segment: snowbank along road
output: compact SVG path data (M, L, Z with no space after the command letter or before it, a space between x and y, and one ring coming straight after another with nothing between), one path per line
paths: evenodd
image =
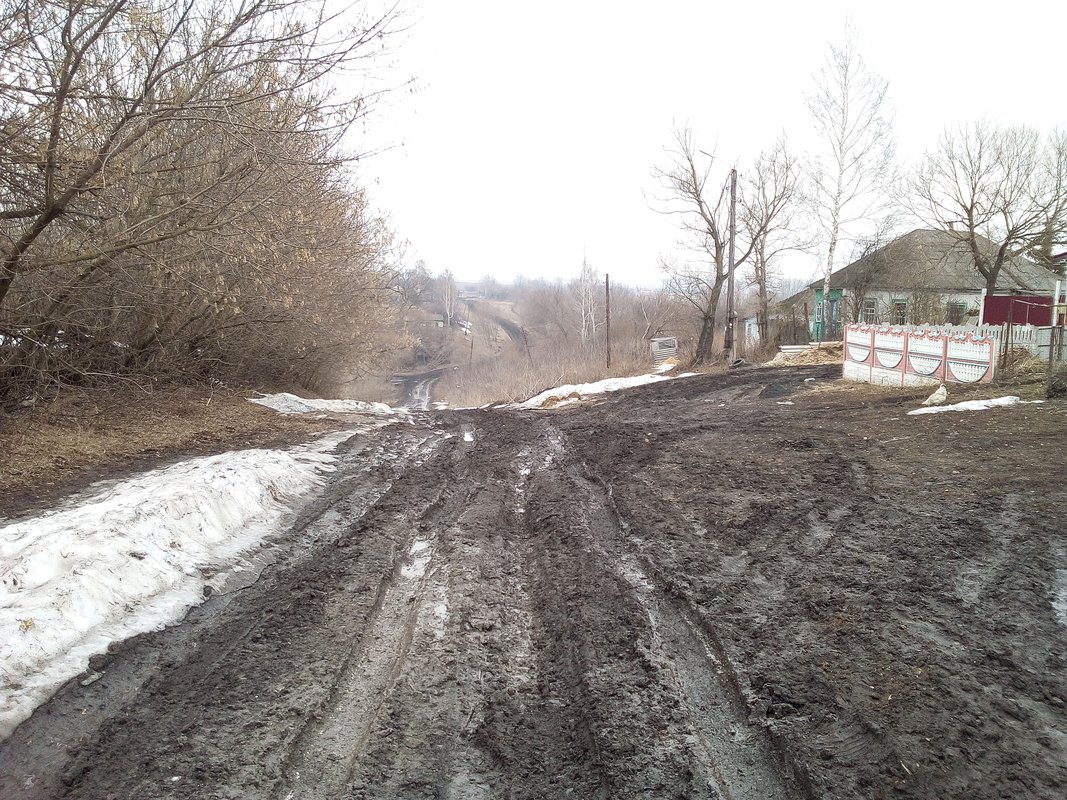
M335 478L274 552L258 579L213 595L179 626L133 639L92 660L93 680L73 680L0 746L0 797L13 798L564 798L1063 797L1067 791L1067 544L1055 510L1062 507L1064 405L1056 403L917 417L898 395L811 391L839 372L833 367L755 370L655 383L555 412L512 410L437 413L355 436L341 446Z

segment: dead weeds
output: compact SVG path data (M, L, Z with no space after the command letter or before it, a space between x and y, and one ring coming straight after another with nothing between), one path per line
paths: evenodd
M68 390L51 403L0 418L0 516L23 514L97 481L152 467L175 458L216 453L235 449L292 443L337 425L328 421L285 415L246 401L250 393L226 388L213 390L184 387L172 387L146 392L137 389L103 390Z
M1024 400L1040 399L1047 395L1047 372L1043 370L1024 369L1000 372L991 383L970 384L950 383L945 385L949 396L944 404L951 404L967 400L988 399L1002 397L1008 394L1018 396ZM873 384L841 378L831 381L820 381L811 384L809 393L816 395L843 395L871 401L892 397L913 398L918 401L923 400L938 388L936 384L919 386L892 386Z

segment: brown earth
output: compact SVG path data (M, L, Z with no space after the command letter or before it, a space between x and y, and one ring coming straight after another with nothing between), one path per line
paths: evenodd
M273 551L260 577L212 597L180 626L129 641L94 659L88 681L73 681L0 746L0 796L7 798L942 798L1063 797L1067 789L1067 607L1067 546L1063 525L1066 403L1058 401L971 413L906 416L926 392L847 387L834 380L839 366L745 370L658 383L554 412L442 412L349 439L336 480Z
M0 517L12 517L43 507L98 480L116 478L180 458L252 447L266 447L299 440L337 425L333 422L284 415L247 401L255 392L221 388L213 390L170 386L150 391L133 388L70 389L49 404L0 417Z

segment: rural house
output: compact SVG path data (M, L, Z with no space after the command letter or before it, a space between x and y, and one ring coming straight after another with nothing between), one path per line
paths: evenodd
M831 323L823 338L823 287L821 279L808 286L814 293L812 335L813 339L840 337L843 323L854 322L893 324L977 324L986 281L976 270L966 245L944 231L918 229L897 238L889 243L866 254L831 275L828 312ZM997 294L1041 296L1051 298L1056 276L1048 269L1022 258L1015 258L1002 268L997 285Z

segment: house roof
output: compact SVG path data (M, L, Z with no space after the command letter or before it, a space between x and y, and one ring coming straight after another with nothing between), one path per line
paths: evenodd
M985 288L985 279L975 268L966 244L945 231L918 229L900 237L832 274L831 287L876 290L980 291ZM1055 277L1050 270L1017 256L1002 267L997 284L997 291L1047 292L1051 290ZM994 244L982 238L981 244L991 250ZM823 282L815 281L810 288L819 288Z
M812 298L812 290L817 285L814 283L805 287L791 295L776 302L778 307L787 309L800 304L807 300ZM822 287L822 281L817 282L818 287Z

